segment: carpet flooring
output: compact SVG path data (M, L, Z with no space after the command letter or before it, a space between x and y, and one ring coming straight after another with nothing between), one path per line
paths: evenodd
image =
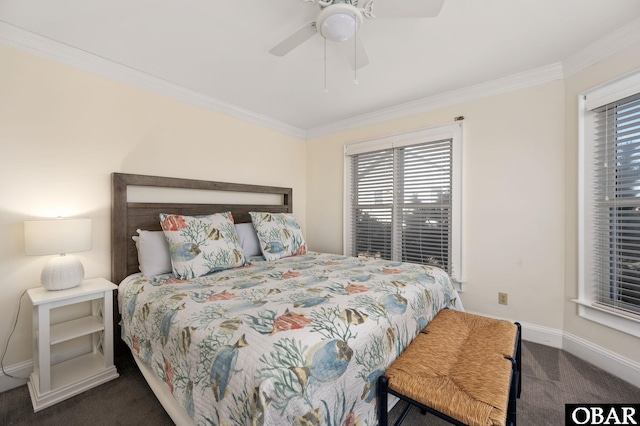
M530 342L523 342L522 369L522 393L517 405L517 421L520 426L556 426L564 424L564 403L640 403L640 389L564 351ZM39 412L33 412L27 385L0 393L0 426L14 426L41 425L45 426L130 425L147 425L160 426L173 424L149 388L130 355L115 358L120 377ZM414 407L403 424L407 426L448 425L444 421L429 414L423 415ZM391 412L390 421L395 420L405 406L401 401Z

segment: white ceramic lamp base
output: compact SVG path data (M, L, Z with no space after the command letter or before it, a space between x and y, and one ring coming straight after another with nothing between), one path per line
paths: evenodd
M41 286L48 290L62 290L78 286L84 280L84 269L82 264L75 256L69 255L60 255L48 261L41 273Z

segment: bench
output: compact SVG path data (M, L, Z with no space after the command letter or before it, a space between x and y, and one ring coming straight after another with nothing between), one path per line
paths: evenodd
M444 308L418 335L401 355L378 380L378 414L380 426L388 426L388 394L392 394L409 403L395 425L402 423L412 405L419 407L423 413L429 412L453 424L462 426L509 425L516 426L516 401L521 391L520 373L521 359L521 328L519 324Z

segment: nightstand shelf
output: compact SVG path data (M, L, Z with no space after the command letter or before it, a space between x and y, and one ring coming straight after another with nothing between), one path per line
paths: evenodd
M52 380L51 384L52 388L57 389L69 386L76 382L82 381L99 373L104 369L102 356L93 353L89 353L51 366L51 376Z
M61 323L51 326L50 331L50 344L52 345L64 342L79 337L104 330L104 325L102 319L92 316L86 316L88 317L79 318L74 320Z
M86 280L78 287L59 291L48 291L42 288L36 288L28 290L33 306L33 357L34 369L28 384L34 410L38 411L64 400L119 376L113 362L113 290L117 288L113 283L101 278ZM91 336L91 351L80 355L52 365L51 349L55 345L66 342L74 346L73 340L84 336ZM78 304L84 302L91 302L91 315L81 317L51 325L50 314L52 309Z

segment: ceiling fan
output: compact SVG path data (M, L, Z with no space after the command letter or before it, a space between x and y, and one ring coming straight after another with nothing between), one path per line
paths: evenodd
M315 20L308 23L268 51L275 56L284 56L313 36L318 33L327 40L340 43L345 47L345 52L353 69L358 69L367 65L369 61L363 44L359 37L354 37L361 27L365 18L370 19L381 18L415 18L434 17L438 15L445 0L303 0L303 1L315 3L320 7L320 11ZM353 38L353 43L343 43ZM358 4L362 2L362 8Z

